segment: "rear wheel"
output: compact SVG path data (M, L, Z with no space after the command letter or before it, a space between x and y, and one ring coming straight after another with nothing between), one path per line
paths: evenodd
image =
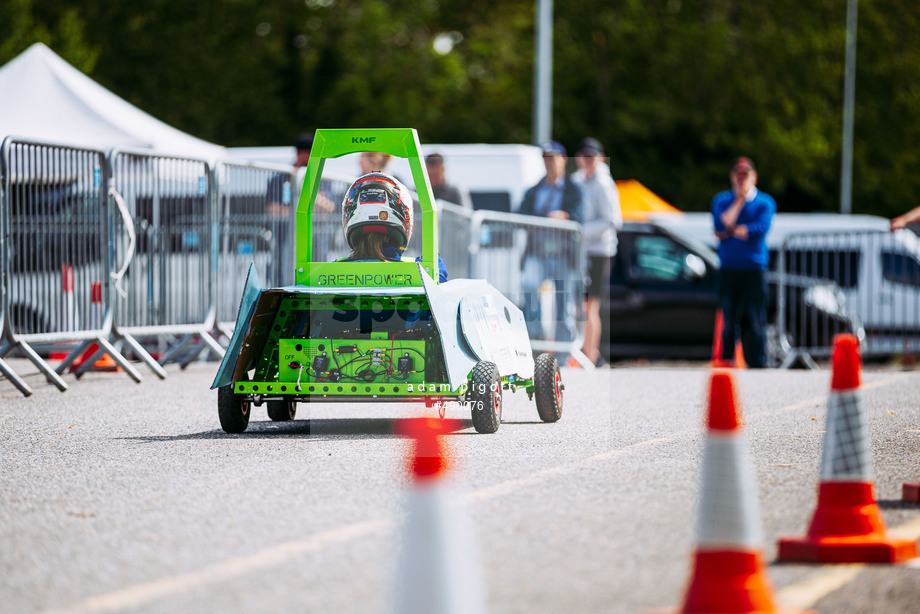
M480 361L474 367L470 384L470 398L472 410L472 420L474 428L480 433L493 433L497 431L501 422L502 404L502 392L501 381L496 364L486 361Z
M550 353L543 353L536 359L535 366L534 383L536 404L539 416L543 422L556 422L561 418L563 402L563 389L558 362L554 354Z
M246 430L248 425L251 413L251 402L244 399L243 395L237 394L233 392L233 384L218 388L218 409L220 424L224 431L228 433L240 433Z
M296 402L292 400L280 400L276 401L267 401L267 409L268 417L273 421L290 421L294 419L296 414Z

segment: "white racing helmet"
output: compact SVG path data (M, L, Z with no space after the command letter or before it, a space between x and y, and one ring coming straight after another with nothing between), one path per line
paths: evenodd
M363 233L378 232L386 233L396 246L406 248L413 232L413 201L408 188L391 175L380 172L373 172L361 176L349 187L342 204L344 232L349 246L353 248L355 237Z

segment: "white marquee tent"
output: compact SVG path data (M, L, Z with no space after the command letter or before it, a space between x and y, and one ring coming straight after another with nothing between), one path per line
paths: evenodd
M0 140L9 135L56 143L63 143L103 149L122 147L148 149L156 153L179 155L212 161L225 155L225 148L191 136L160 121L117 96L76 69L42 43L36 43L0 69Z

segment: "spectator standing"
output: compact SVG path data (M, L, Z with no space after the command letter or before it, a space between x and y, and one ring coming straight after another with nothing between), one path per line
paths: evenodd
M718 250L721 263L719 279L719 303L724 321L722 340L722 360L731 362L737 338L741 338L745 363L752 368L766 367L766 305L767 293L765 273L770 260L765 240L776 211L776 203L772 197L756 188L758 176L752 161L746 157L740 157L735 162L730 173L731 190L718 193L712 200L711 209L715 234L720 241Z
M295 154L292 174L276 173L269 179L266 209L269 229L278 245L277 253L281 254L280 272L283 285L291 284L294 279L288 276L293 274L295 251L293 227L295 227L294 210L302 187L313 144L313 134L302 133L294 140ZM325 260L329 251L334 248L333 241L337 234L338 217L335 213L337 208L328 191L328 185L324 187L321 181L321 188L317 193L313 209L314 255L318 260Z
M294 163L295 170L308 165L314 140L313 135L306 133L301 133L295 140L294 144L296 151L296 155Z
M594 364L599 365L606 362L600 353L600 341L603 328L600 312L603 299L609 291L609 279L613 260L617 251L617 231L622 228L623 222L618 190L610 172L601 143L596 139L589 137L583 140L576 155L576 161L579 169L573 176L573 180L582 187L584 194L584 208L583 237L588 260L586 275L587 282L584 302L585 318L585 331L582 351Z
M265 210L269 215L278 216L286 216L290 214L291 188L284 189L285 175L278 173L270 179L268 189L268 202ZM302 186L306 166L308 165L313 143L313 138L312 134L302 133L295 139L294 146L296 151L293 166L294 183L298 189ZM335 210L335 204L326 194L318 193L314 210L323 213L328 213Z
M439 153L433 153L428 155L425 159L429 180L435 200L440 199L455 204L459 205L469 210L473 209L471 198L469 192L466 187L450 183L446 179L445 165L443 156Z
M264 213L265 217L264 223L272 240L273 252L277 257L269 261L265 273L267 282L273 285L286 285L293 282L295 250L293 229L294 225L292 202L296 200L294 188L297 182L297 170L308 163L313 140L312 134L300 134L294 142L296 153L292 173L273 173L268 181Z
M576 334L576 301L581 302L581 297L575 297L575 276L582 276L583 272L576 269L579 259L577 254L572 253L571 246L551 233L542 230L529 236L524 258L522 274L522 289L524 293L524 313L529 334L536 339L546 339L542 327L539 288L547 278L553 280L556 290L556 322L554 340L558 342L574 341ZM581 187L566 175L567 152L563 145L555 141L546 141L541 146L546 173L545 177L525 192L518 213L526 215L531 215L560 220L583 221L584 197Z

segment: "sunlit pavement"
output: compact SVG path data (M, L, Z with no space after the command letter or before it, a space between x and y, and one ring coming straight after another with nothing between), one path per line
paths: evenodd
M406 491L406 439L391 434L396 418L427 413L422 405L300 405L294 423L273 423L256 407L248 431L227 436L217 424L216 393L208 389L217 364L197 362L184 371L172 366L163 382L148 373L140 385L117 373L89 373L61 394L24 362L12 361L36 392L24 399L9 382L0 379L0 544L0 599L4 612L203 612L354 612L385 611L391 602L398 549L397 528ZM491 612L633 612L678 605L688 578L708 370L702 362L651 363L642 366L622 362L594 372L564 368L564 417L556 424L542 424L524 393L505 394L504 421L496 435L477 435L462 410L447 411L466 427L447 437L453 456L453 477L473 516ZM758 480L767 560L775 557L777 537L805 532L814 505L830 371L738 371L736 376ZM870 365L864 372L864 394L872 438L878 500L888 527L916 531L920 505L900 503L902 482L920 480L920 373L894 365ZM780 601L830 612L913 612L920 593L916 566L853 568L770 564L768 571Z

